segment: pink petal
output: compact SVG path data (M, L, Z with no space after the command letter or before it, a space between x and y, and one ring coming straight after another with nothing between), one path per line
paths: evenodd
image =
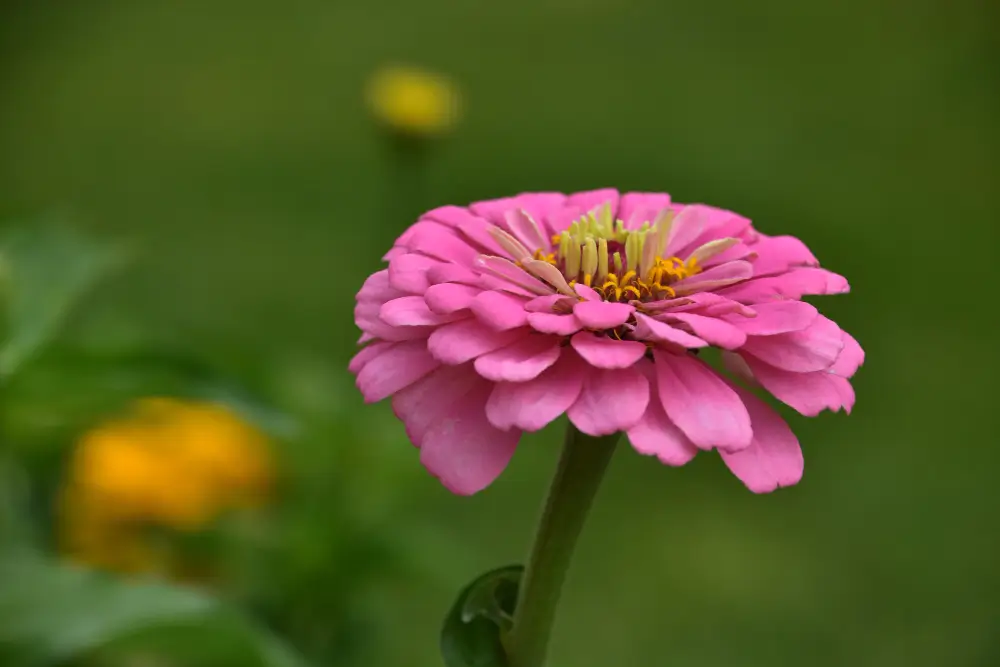
M467 209L454 206L444 206L426 213L423 217L441 222L454 228L475 247L488 254L503 255L502 249L488 231L494 226L482 218L474 214Z
M738 260L715 266L704 271L674 283L672 287L678 296L682 296L695 292L719 289L750 278L753 274L753 266L748 262Z
M720 452L724 462L735 475L754 493L768 493L778 488L796 484L802 477L804 462L798 441L784 420L765 403L748 391L737 388L739 395L746 407L752 422L753 438L749 447L737 452Z
M746 409L740 399L730 386L705 363L686 354L675 354L654 350L654 359L660 399L666 414L695 445L702 449L720 448L730 450L737 450L748 446L752 437L750 419Z
M424 213L421 219L428 219L443 223L448 226L456 228L460 228L472 221L480 218L472 213L467 209L462 207L451 205L439 207Z
M729 313L735 312L750 316L754 314L753 310L738 302L711 292L700 292L679 298L643 303L642 308L646 311L670 311L671 313L692 311L702 315L711 316L718 316Z
M669 194L630 192L623 195L620 200L618 216L625 224L627 229L635 229L639 227L645 222L653 222L661 210L669 206L671 199Z
M387 302L380 307L379 316L385 323L395 327L406 326L427 326L443 324L454 320L453 316L440 314L430 311L422 296L405 296Z
M448 262L468 265L472 263L479 252L444 225L431 222L417 223L424 226L414 234L407 246L412 250Z
M544 233L553 234L563 229L549 229L544 223L549 214L562 209L565 205L566 195L556 192L541 192L539 193L524 193L516 197L517 207L524 210L541 226Z
M387 342L375 342L363 348L353 357L348 366L348 370L355 375L372 359L388 350L395 343Z
M754 263L755 275L761 276L784 272L794 266L818 266L818 261L801 240L791 236L762 237L750 247L759 257Z
M501 431L488 422L485 412L485 405L489 395L490 387L486 386L469 394L455 405L449 415L432 425L424 434L420 458L423 465L451 491L461 495L471 495L488 486L505 469L514 453L521 434L518 430Z
M581 283L577 283L574 287L575 292L582 298L587 301L604 301L596 290Z
M594 367L607 369L626 368L638 362L646 353L646 346L642 343L635 341L620 340L586 331L582 331L571 337L571 344L584 360Z
M480 255L475 262L476 267L514 285L518 286L538 295L552 294L554 290L541 281L532 276L512 262L504 258L484 255Z
M741 242L717 254L706 259L701 265L705 269L718 265L739 260L755 262L756 256L752 251L751 247ZM754 266L756 272L756 263Z
M458 283L466 285L477 286L480 284L481 276L470 268L449 263L440 263L428 269L426 276L429 283L433 285L444 283Z
M419 339L425 339L433 331L433 327L427 326L412 326L398 327L385 323L380 317L382 304L375 302L358 302L354 310L355 322L362 331L376 338L387 341L399 341Z
M759 385L744 358L737 353L724 350L720 354L720 359L725 370L734 375L746 383L755 386Z
M564 314L570 312L577 301L575 298L559 294L549 294L551 295L539 296L529 301L525 306L525 310L529 312L537 312L548 313L557 312L561 309Z
M582 301L574 304L573 313L585 327L598 330L612 329L626 323L635 310L634 306L624 303L589 301Z
M667 242L664 257L681 256L682 251L693 246L704 230L707 218L704 205L692 204L684 207L673 220Z
M852 384L846 379L836 375L828 375L829 380L833 383L840 396L840 404L847 414L850 414L855 402L855 394Z
M543 234L536 221L522 209L515 209L504 214L507 225L514 237L532 252L539 250L547 251L551 246L550 242Z
M782 300L754 304L753 309L757 315L753 317L744 317L737 315L725 316L727 320L747 334L757 336L766 336L797 331L805 329L815 321L818 312L814 306L805 302L790 300Z
M753 241L756 234L752 229L750 220L731 211L707 205L700 205L701 212L705 219L705 224L702 233L688 248L692 249L714 239L730 237L739 238L747 242Z
M641 419L634 426L627 430L627 435L634 449L641 454L655 456L664 464L674 466L682 466L691 460L699 450L678 428L667 416L661 405L656 379L650 383L650 399L646 410Z
M442 262L423 255L411 253L393 258L390 262L388 271L390 285L396 289L411 294L423 294L430 284L427 277L428 269Z
M550 212L554 212L564 205L566 198L562 193L543 192L541 193L524 193L518 196L478 202L471 205L470 209L478 215L502 227L507 228L504 214L509 211L521 208L528 212L531 217L537 221L542 221Z
M633 335L640 340L648 340L672 343L687 348L700 348L708 346L708 342L641 313L635 313L636 325Z
M649 399L649 382L641 370L634 366L629 368L609 370L601 369L591 370L586 376L580 396L567 411L569 419L581 432L594 436L608 435L631 428L641 419L647 407Z
M401 246L394 246L381 257L382 261L386 262L390 261L396 257L406 254L410 252L409 248Z
M575 333L580 330L583 326L577 317L571 313L563 315L551 313L533 312L528 314L528 322L531 327L537 331L543 333L566 336Z
M746 303L757 303L777 298L798 299L805 295L837 294L849 292L849 285L844 277L821 268L798 268L780 275L753 279L742 284L721 289L719 293L729 298Z
M611 213L613 217L617 216L619 200L619 193L616 189L607 188L597 190L587 191L571 194L567 199L565 203L566 207L575 207L586 213L603 206L606 204L610 204Z
M694 334L710 344L726 349L735 349L744 344L747 338L746 334L738 328L727 322L714 317L709 317L693 313L668 313L663 316L668 322L678 321L690 327Z
M511 344L525 334L521 330L497 331L474 319L469 319L444 325L434 331L427 340L427 347L430 353L441 362L453 365L464 363L481 355Z
M470 362L456 366L442 366L395 394L392 399L393 412L403 421L408 436L415 446L420 447L427 430L434 424L448 416L457 402L478 388L490 385L487 381L478 376Z
M827 369L833 365L844 346L841 330L835 323L819 314L810 326L802 330L770 336L749 336L742 350L775 367L800 373Z
M571 350L566 350L555 364L536 378L523 382L499 382L495 386L486 407L488 419L498 428L505 429L513 427L531 432L540 430L564 413L577 400L589 367Z
M439 362L430 355L426 344L423 340L398 343L367 362L357 375L356 383L367 402L371 403L379 401L408 386L439 366Z
M529 299L502 292L492 291L483 291L472 302L471 309L478 319L492 328L499 331L525 326L527 322L527 314L524 307Z
M369 276L358 293L356 297L358 301L375 301L381 303L405 295L405 293L392 287L389 283L389 269L383 269Z
M423 297L426 304L431 311L442 314L450 314L468 308L474 299L482 290L473 286L451 283L441 283L429 286Z
M830 367L829 371L843 378L851 378L864 361L865 353L859 344L851 335L846 332L842 332L842 338L844 346L835 363Z
M845 407L843 389L834 379L844 380L823 370L803 373L794 372L776 368L748 354L743 357L755 380L776 398L806 416L815 416L827 409L835 411ZM849 397L853 405L853 390Z
M475 369L482 377L499 382L522 382L533 379L555 363L560 356L561 348L559 339L547 336L535 335L527 335L510 345L478 357L475 362Z

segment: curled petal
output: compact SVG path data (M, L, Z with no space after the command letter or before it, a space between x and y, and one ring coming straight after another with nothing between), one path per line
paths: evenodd
M532 276L512 262L504 258L482 255L477 258L475 263L476 267L516 286L527 290L535 295L545 295L553 293L554 289Z
M715 266L704 271L679 281L671 286L679 297L697 292L722 288L747 279L753 275L753 266L748 262L738 260Z
M537 222L523 209L515 209L504 213L507 226L513 235L525 246L531 250L549 250L550 242L543 234Z

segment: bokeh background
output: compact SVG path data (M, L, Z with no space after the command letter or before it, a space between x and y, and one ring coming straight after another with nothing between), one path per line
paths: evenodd
M673 470L621 449L580 545L553 640L556 667L635 665L983 666L1000 664L1000 453L994 401L1000 103L999 5L979 0L713 2L574 0L317 2L80 0L52 3L11 0L0 5L0 214L4 232L28 237L24 276L59 282L77 259L123 244L129 259L93 286L3 389L3 498L0 569L0 663L14 667L45 664L176 665L271 664L438 666L437 631L456 590L481 571L523 558L557 451L558 427L526 438L512 466L493 487L473 498L453 498L422 470L387 406L363 406L344 367L355 347L353 295L393 240L423 209L528 191L605 187L659 191L740 211L766 232L801 236L828 267L849 277L852 294L822 299L821 307L867 348L854 414L790 419L806 450L804 482L770 496L753 497L710 455ZM137 577L113 557L134 543L95 531L110 575L65 568L74 559L59 536L81 519L63 505L76 474L110 475L170 494L189 473L159 464L76 464L87 436L148 395L225 405L269 441L268 491L234 520L193 522L196 528L141 534L194 568L158 567ZM366 81L388 63L418 64L451 78L461 97L461 117L439 136L403 143L393 141L364 102ZM52 295L44 290L18 302L29 311ZM246 463L238 447L222 467Z

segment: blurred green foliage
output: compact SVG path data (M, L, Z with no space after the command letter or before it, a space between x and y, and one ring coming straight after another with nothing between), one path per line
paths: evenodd
M551 652L564 665L954 665L996 665L999 536L993 525L1000 496L992 471L1000 464L992 399L997 367L992 312L1000 166L997 5L979 2L659 2L655 0L482 3L388 1L374 4L91 0L52 4L20 1L0 9L0 218L15 219L61 207L80 215L78 227L134 242L142 256L68 320L65 335L10 384L8 428L43 443L21 451L0 516L20 517L46 495L38 479L56 478L72 434L130 396L150 391L221 392L214 381L193 382L177 355L256 396L290 432L282 437L286 495L264 533L261 564L232 565L234 602L321 664L342 664L348 648L333 636L355 637L358 664L438 665L436 633L456 590L475 573L522 557L556 452L552 430L529 438L498 485L473 499L453 499L424 474L386 406L362 408L342 369L354 349L353 294L418 210L523 191L603 186L670 191L680 201L706 201L748 214L764 232L800 235L827 266L850 277L854 292L819 305L865 345L869 360L856 377L858 404L853 416L789 417L807 452L803 484L768 497L751 497L709 456L677 471L622 451L583 538ZM398 178L360 95L367 74L387 60L412 61L453 74L464 88L466 117L401 203L387 184ZM142 351L123 364L94 361L130 349ZM364 587L353 589L359 563L373 567Z

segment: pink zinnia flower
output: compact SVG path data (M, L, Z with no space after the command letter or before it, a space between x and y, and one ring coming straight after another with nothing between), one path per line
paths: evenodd
M822 268L804 244L794 237L762 235L737 213L704 205L672 203L668 194L626 193L609 189L574 194L538 193L475 203L467 208L446 206L427 212L399 238L385 257L389 267L370 276L357 296L355 317L366 345L349 364L368 403L391 397L394 411L421 452L421 462L453 492L470 495L489 485L506 467L523 432L539 430L564 413L579 430L594 437L624 431L635 450L673 466L684 465L700 450L717 450L728 467L750 490L760 493L799 482L804 464L798 441L782 418L759 398L699 358L702 348L719 347L725 368L745 384L759 386L804 415L853 407L854 393L848 380L864 360L858 342L800 297L848 292L847 280Z

